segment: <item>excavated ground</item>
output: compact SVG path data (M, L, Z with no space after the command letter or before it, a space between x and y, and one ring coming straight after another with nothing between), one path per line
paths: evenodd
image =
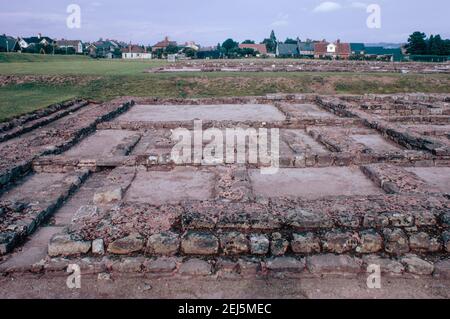
M153 73L192 72L353 72L376 73L415 73L419 74L450 73L450 63L393 62L371 61L347 61L317 60L305 59L301 60L297 59L270 59L244 60L240 60L192 60L180 61L163 66L150 69L146 72Z
M198 291L185 296L197 297L207 293L206 282L211 281L226 289L228 280L259 286L261 280L277 280L272 293L267 290L260 296L277 297L314 297L327 296L296 289L285 293L277 285L284 280L300 279L307 283L323 276L331 276L330 289L338 294L338 277L350 278L349 285L356 287L355 296L362 292L368 265L379 265L383 275L398 283L398 292L415 280L434 285L437 278L443 286L450 278L450 140L450 95L418 94L342 96L288 95L274 94L262 97L192 99L160 99L124 98L101 105L78 101L24 118L15 119L0 126L0 186L0 271L5 277L5 287L14 287L8 280L24 274L48 277L44 290L55 284L57 276L64 275L69 264L77 264L93 285L106 281L111 284L111 275L119 282L124 274L168 282L178 282L190 277ZM200 119L203 129L212 128L226 136L226 129L234 128L279 130L279 169L273 174L263 174L268 163L252 162L248 156L243 163L202 165L205 159L180 164L174 161L171 153L178 140L172 136L173 129L182 128L190 134ZM440 292L419 289L417 296L446 297ZM385 291L384 297L405 296L392 291ZM14 286L20 290L30 284L23 280ZM205 136L200 142L205 147L213 140ZM160 292L160 296L182 296L173 292ZM114 296L114 289L110 284L104 293ZM8 296L21 296L22 292L16 291ZM277 137L270 135L269 144Z

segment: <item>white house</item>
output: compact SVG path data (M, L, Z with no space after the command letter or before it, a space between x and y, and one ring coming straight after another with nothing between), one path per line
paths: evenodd
M80 54L83 53L83 45L82 41L78 40L67 40L63 39L58 41L57 40L56 44L59 48L64 49L74 48L75 52Z
M21 38L20 37L18 42L21 49L26 49L34 45L40 44L44 46L52 45L55 41L48 37L44 37L40 34L39 33L37 37Z
M329 43L327 46L327 53L334 54L332 53L336 53L336 48L337 48L336 44L332 43Z
M148 52L146 52L146 50L139 46L135 45L130 45L126 48L122 49L122 58L125 59L152 59L152 54Z

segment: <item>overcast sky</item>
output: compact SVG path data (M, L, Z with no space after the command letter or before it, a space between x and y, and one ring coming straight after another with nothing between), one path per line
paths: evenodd
M450 0L372 0L368 1L338 0L331 1L311 0L176 0L68 0L26 0L14 1L0 0L0 34L4 33L15 36L32 36L39 32L54 38L79 39L86 41L96 40L101 37L152 45L166 35L179 42L192 40L204 45L211 45L230 37L240 41L250 38L259 41L268 36L273 28L280 40L288 37L335 40L339 39L350 42L405 42L409 34L418 30L450 38ZM369 29L366 24L368 14L366 10L367 5L374 3L381 6L381 29ZM81 9L81 29L69 29L66 25L68 4L78 4Z

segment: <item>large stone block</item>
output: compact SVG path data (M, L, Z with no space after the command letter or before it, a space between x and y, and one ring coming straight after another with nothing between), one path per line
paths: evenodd
M400 261L405 264L407 271L413 274L420 275L430 275L432 274L434 270L434 266L433 264L418 257L413 255L405 257Z
M319 253L321 249L320 243L320 239L316 237L313 233L307 233L305 234L293 234L293 238L291 242L291 246L292 250L294 253L303 254L308 254Z
M250 250L251 254L256 255L265 255L269 252L270 242L267 236L263 234L253 234L251 235L250 236Z
M327 254L325 255L316 255L308 257L306 262L307 268L311 273L318 274L348 274L346 273L355 274L361 272L361 266L362 262L355 258L351 257L347 255L341 255Z
M322 243L323 250L327 252L331 252L335 253L340 254L351 251L356 248L357 244L357 239L353 237L352 233L346 233L337 231L333 231L326 234Z
M219 249L219 241L217 237L209 233L197 232L188 231L182 238L181 247L183 253L193 255L213 255L218 253Z
M144 241L141 235L139 234L132 234L128 236L117 240L116 240L109 244L108 249L109 253L122 255L129 254L134 252L138 252L142 250L144 246Z
M147 250L149 254L162 255L171 256L169 255L174 255L178 252L180 245L180 239L178 235L172 232L164 232L162 233L158 233L150 236L147 242Z
M212 274L212 266L206 261L200 259L194 258L182 263L180 266L179 271L180 275L191 276L206 276Z
M76 240L72 239L70 235L66 234L55 234L51 239L48 246L48 252L49 256L53 257L60 256L69 256L88 253L91 248L91 241L84 241Z
M267 261L266 264L267 269L273 272L302 272L305 268L305 260L299 260L295 258L291 257L277 257Z
M229 255L244 254L249 252L250 242L246 235L238 232L231 232L225 234L221 236L220 241L221 247L225 255Z
M287 216L286 221L287 225L295 230L303 231L320 229L325 228L331 228L334 224L332 219L327 215L323 213L304 211L306 210L297 209L290 212Z
M370 253L375 253L380 251L383 247L383 239L377 232L373 231L365 231L360 233L360 242L357 248L356 249L357 252L365 254Z

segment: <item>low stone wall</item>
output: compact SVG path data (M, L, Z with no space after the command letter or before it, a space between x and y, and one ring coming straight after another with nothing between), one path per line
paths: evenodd
M259 60L240 60L214 60L210 61L202 60L196 60L182 61L165 66L152 68L146 71L152 73L191 72L347 72L370 73L415 73L419 74L438 73L450 73L450 63L437 63L399 62L361 61L346 61L342 60L338 61L320 60L284 59L270 60L261 59Z
M64 176L57 184L57 188L48 189L45 193L36 193L32 202L0 201L0 255L6 254L13 250L16 246L20 244L38 228L42 222L48 219L64 202L70 195L78 189L78 188L88 176L89 172L85 170L72 173Z
M96 130L97 125L103 121L107 121L124 112L134 105L134 102L126 99L103 104L91 109L87 109L84 114L75 120L69 119L60 124L58 128L54 128L49 132L44 129L41 135L27 137L23 140L19 140L5 148L0 150L2 154L2 168L0 171L0 182L1 190L10 183L21 178L29 172L32 166L32 161L37 158L52 154L59 154L73 146L85 137ZM49 146L42 150L40 149L33 150L33 145L47 144ZM21 158L20 162L15 161L10 157Z
M14 120L4 123L3 129L3 133L0 133L0 143L8 140L18 136L25 133L29 132L39 127L50 123L56 120L68 115L73 112L75 112L84 106L88 105L88 101L79 100L75 100L67 103L54 105L47 108L45 110L52 113L48 115L44 112L37 114L35 119L30 119L35 116L29 115L21 117L16 120ZM0 130L2 129L0 126Z

